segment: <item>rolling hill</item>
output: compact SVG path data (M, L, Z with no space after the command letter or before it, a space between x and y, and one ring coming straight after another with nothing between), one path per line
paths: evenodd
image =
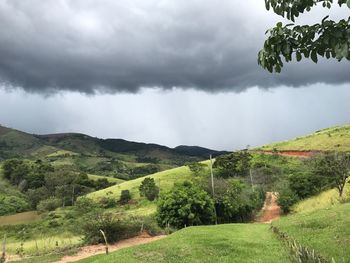
M275 149L279 151L350 151L350 124L346 125L338 126L320 130L308 135L285 141L270 144L257 148L257 150L270 151Z
M129 190L133 198L137 199L140 197L138 188L143 180L148 177L153 178L160 189L161 192L171 190L172 186L177 182L181 182L191 178L191 172L187 165L179 167L156 173L143 177L121 183L89 194L87 196L91 198L96 199L103 197L107 195L112 196L119 199L122 190ZM205 164L210 164L206 160Z
M211 154L214 156L225 153L224 151L217 151L196 146L179 146L174 148L170 148L162 145L133 142L120 139L101 139L78 133L66 133L58 134L38 135L30 134L13 129L4 127L0 125L0 157L28 157L41 157L49 155L61 150L69 151L73 153L102 156L109 156L118 157L118 154L123 155L128 155L130 159L134 159L138 162L152 163L157 162L164 162L173 163L193 160L206 159Z
M45 160L56 166L65 166L74 171L119 178L125 180L132 179L183 165L189 162L195 162L204 160L208 158L211 153L214 156L228 153L224 151L217 151L196 146L180 146L173 148L155 144L151 144L127 141L122 139L101 139L78 133L68 133L41 135L30 134L13 129L0 126L0 161L11 158L22 158L34 160L39 159Z

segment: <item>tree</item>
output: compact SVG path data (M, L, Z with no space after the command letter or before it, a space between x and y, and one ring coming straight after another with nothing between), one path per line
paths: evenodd
M334 153L328 153L321 156L315 160L313 172L317 175L326 178L329 182L331 186L336 187L339 193L339 197L342 197L344 188L348 177L349 177L350 167L350 153L336 152Z
M190 170L195 176L199 176L204 172L206 167L208 166L204 164L199 162L194 162L189 164L188 165L188 166Z
M11 184L16 185L20 184L22 182L21 181L25 180L27 176L30 172L30 167L27 162L23 161L24 160L13 159L9 159L4 162L2 166L3 174L4 178L5 178L10 181Z
M153 178L145 178L139 187L140 195L145 197L150 201L152 201L159 197L159 188L156 186L155 181Z
M282 189L279 192L277 200L278 205L280 206L284 214L285 213L289 213L291 209L292 206L299 201L299 199L296 193L293 191L287 186Z
M159 199L157 213L156 217L159 225L164 227L165 226L170 225L177 228L182 228L186 226L200 225L204 225L213 223L215 218L214 202L207 193L196 186L189 182L184 182L183 184L175 185L172 191L165 194Z
M218 176L225 178L227 178L237 176L247 176L249 173L251 162L252 157L250 153L246 150L242 151L240 151L234 152L230 154L217 157L215 162L214 164L214 168L216 168L218 173Z
M319 56L329 58L335 58L339 61L344 58L350 61L350 17L347 19L343 19L338 22L331 20L326 16L321 22L313 25L296 25L292 23L285 25L280 22L272 29L267 30L268 37L265 42L263 48L258 55L258 64L269 71L280 73L283 66L282 57L288 62L292 61L293 52L297 61L302 60L302 57L311 58L313 62L317 63ZM275 13L288 19L295 23L295 18L306 11L310 11L310 9L320 3L325 8L330 9L334 0L265 0L266 10L272 8ZM338 0L339 7L346 4L350 9L350 0Z
M288 178L290 189L301 199L303 199L316 194L327 188L327 179L325 178L309 172L310 171L305 171L307 172L300 172L290 175Z
M253 189L246 184L240 180L236 179L232 179L226 180L220 178L215 180L215 197L214 199L217 216L218 223L245 222L251 220L254 214L254 211L260 209L262 205L264 196L258 189Z

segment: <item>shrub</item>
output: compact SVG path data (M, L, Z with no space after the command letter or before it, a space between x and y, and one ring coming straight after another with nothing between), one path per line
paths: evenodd
M159 197L159 188L156 186L155 181L153 178L145 178L142 182L139 188L140 194L141 196L145 196L149 201L152 201Z
M37 210L40 212L54 211L56 209L61 206L62 203L60 199L56 198L51 198L44 200L40 201L40 202L37 207Z
M122 190L121 192L120 201L119 199L120 204L127 204L131 199L131 195L129 190Z
M289 213L291 209L292 206L299 201L299 199L296 193L294 192L289 188L286 188L279 192L277 202L281 208L284 213Z
M15 196L1 196L0 194L0 216L3 215L12 214L26 211L30 209L30 206L28 202L23 198Z
M76 200L74 207L75 209L78 213L83 214L90 212L96 209L97 209L98 206L95 201L89 198L85 197L82 197Z
M323 187L327 186L327 182L321 177L314 174L307 173L303 172L299 172L299 173L294 174L289 177L289 185L292 191L301 199L303 199L316 194L320 192L323 188Z
M249 186L243 182L237 179L232 179L225 182L227 183L221 185L222 189L216 194L215 203L218 220L219 223L246 222L250 220L254 217L254 212L261 209L264 200L264 196L260 188L255 188L254 190Z
M116 219L112 214L107 213L105 214L101 211L94 211L93 213L89 214L87 218L83 221L82 226L83 241L89 244L93 244L104 243L104 239L102 235L100 229L106 234L107 242L112 243L122 239L130 237L135 236L139 233L140 228L141 227L131 223L126 224L121 221Z
M108 208L112 208L116 206L117 204L117 202L115 198L111 197L103 197L99 199L99 204L102 208L106 209Z
M206 192L188 182L184 182L183 184L175 186L172 191L163 195L160 199L158 205L157 215L156 217L159 225L164 227L170 225L177 228L181 228L185 226L200 225L210 224L213 223L215 216L213 201Z

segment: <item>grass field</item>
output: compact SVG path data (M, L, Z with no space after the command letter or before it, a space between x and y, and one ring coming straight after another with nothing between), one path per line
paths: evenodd
M333 256L336 262L350 262L350 203L340 204L328 208L306 213L299 213L281 218L280 220L275 222L274 225L278 226L281 230L297 240L303 245L313 249L330 261Z
M345 125L324 129L309 135L301 137L296 138L292 140L269 144L260 148L262 150L273 150L274 148L278 150L287 150L306 151L310 151L314 150L319 151L350 151L350 125Z
M37 212L38 211L28 211L30 212L26 212L18 213L13 215L3 216L0 217L0 226L5 225L10 225L27 223L35 221L40 219L40 217Z
M64 232L56 235L49 235L41 234L35 239L25 240L23 243L23 249L24 255L46 254L54 252L56 250L74 246L80 244L81 244L81 237L75 236L68 232ZM10 238L6 240L8 241L6 248L7 253L15 256L16 252L21 246L22 240Z
M339 194L337 190L335 189L328 190L323 192L318 195L311 197L300 202L295 205L292 210L295 212L300 213L306 213L314 211L321 209L330 208L331 206L336 205L342 202L350 200L350 180L348 180L348 182L345 187L344 189L343 198L341 199L339 198Z
M210 263L215 262L248 262L254 263L259 262L263 263L282 262L291 262L288 253L285 249L280 241L276 239L270 230L268 225L262 224L231 224L227 225L192 227L181 230L164 239L145 245L125 249L112 253L108 256L104 255L95 256L81 261L87 263L97 262L101 263L106 262L128 262L132 263L141 262L206 262Z
M117 185L98 191L89 194L86 196L95 199L97 199L107 195L112 196L119 199L122 190L129 190L131 193L133 199L137 199L140 197L138 188L143 180L147 177L153 178L160 189L161 192L170 190L176 182L180 182L191 178L192 174L188 167L189 166L184 166L176 168L156 173L145 177L139 178L121 183L121 184ZM203 162L207 164L209 162Z

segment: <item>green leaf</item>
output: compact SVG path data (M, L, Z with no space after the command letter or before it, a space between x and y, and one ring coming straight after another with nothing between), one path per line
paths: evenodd
M311 53L311 58L314 63L317 63L318 61L317 54L316 50L313 50Z
M350 0L347 0L347 5L349 9L350 7Z
M283 26L282 22L278 22L277 25L278 28L281 28Z
M298 62L302 59L302 56L300 52L298 50L296 53L296 58Z

